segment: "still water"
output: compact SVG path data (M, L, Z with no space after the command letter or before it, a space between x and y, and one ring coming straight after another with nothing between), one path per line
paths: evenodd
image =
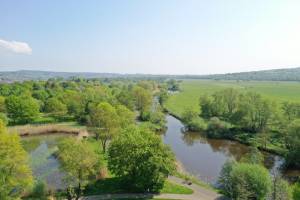
M209 139L205 137L200 133L188 132L183 133L182 130L184 126L180 121L172 116L167 115L167 126L168 128L164 136L164 142L170 146L175 154L178 160L186 171L201 179L201 180L211 184L216 184L218 177L223 165L227 159L233 158L237 160L250 151L249 147L234 141L217 139ZM265 166L272 172L279 172L280 166L284 163L284 159L278 156L264 152L265 160ZM285 176L291 173L295 173L299 175L299 171L294 172L285 172Z
M27 136L22 138L22 143L25 149L29 153L30 159L30 163L35 179L40 180L47 183L48 187L55 190L65 188L65 186L63 182L64 174L60 169L60 164L58 160L55 156L55 152L57 151L57 145L58 141L65 137L72 137L65 134L56 134L51 135Z

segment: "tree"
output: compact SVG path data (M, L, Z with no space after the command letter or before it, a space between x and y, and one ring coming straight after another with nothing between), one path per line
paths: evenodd
M0 114L1 112L4 113L6 112L5 102L5 98L2 96L0 96Z
M149 110L152 104L152 97L151 93L147 90L141 87L137 87L139 86L135 87L133 91L135 99L135 104L138 111L140 111L140 114Z
M5 102L8 115L8 117L14 121L14 123L18 122L19 123L26 123L30 122L39 115L39 105L37 101L33 98L29 96L10 96L6 98Z
M116 110L121 128L124 128L132 124L134 124L135 120L135 114L125 106L121 105L117 105L116 108Z
M165 180L175 169L175 158L172 152L168 146L164 145L160 137L147 129L142 129L135 126L131 126L124 130L119 134L117 138L111 142L108 152L108 166L111 172L117 176L123 178L130 187L135 190L145 192L159 191L163 186Z
M89 126L92 131L96 134L96 138L101 140L103 151L105 152L106 150L107 142L113 138L118 132L120 127L119 118L116 110L113 106L106 102L102 102L93 109L90 114Z
M271 190L271 179L268 170L263 167L263 166L255 164L241 163L230 163L224 165L221 175L220 182L226 193L230 198L235 199L254 199L261 200L265 199Z
M23 148L21 144L19 136L16 134L8 134L8 133L2 121L0 119L0 181L0 200L11 200L18 199L22 193L32 185L33 181L31 170L29 166L28 157L26 152Z
M273 177L272 184L272 188L271 192L270 197L272 200L292 200L292 191L290 187L288 182L281 178L279 174L275 174Z
M61 167L66 173L67 177L66 181L70 184L70 187L76 187L77 185L76 192L76 199L78 200L82 193L84 187L91 178L91 177L95 178L101 166L101 159L100 155L95 152L86 142L78 140L74 138L68 138L61 141L58 145L58 157L61 162Z
M300 117L300 103L288 102L284 102L282 106L283 111L289 121L291 121L295 120L295 119Z
M300 119L296 119L298 120L294 120L288 127L286 133L287 131L286 142L286 146L288 150L286 157L287 164L289 165L300 166L300 124Z
M51 114L54 117L58 119L61 118L67 114L67 106L58 99L59 98L52 97L47 100L45 104L45 112L47 112Z

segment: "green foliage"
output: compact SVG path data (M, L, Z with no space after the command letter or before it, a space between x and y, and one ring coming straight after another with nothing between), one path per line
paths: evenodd
M60 119L67 114L67 106L63 103L57 98L51 97L53 98L49 98L45 103L45 110L46 112L51 114L54 118L59 119Z
M15 123L27 123L33 121L33 119L37 117L39 113L39 105L37 101L33 98L29 96L10 96L6 98L5 102L8 115L9 118Z
M275 200L292 200L292 189L289 185L289 183L280 177L281 176L275 175L273 178L272 189L270 195L270 199Z
M300 199L300 183L295 183L297 184L294 184L292 188L293 190L293 199L296 200Z
M110 104L106 102L102 102L93 109L90 114L89 124L91 131L92 131L96 134L96 138L101 140L102 145L104 153L106 150L107 142L113 138L119 131L121 122L123 124L127 122L121 121L120 123L118 114L115 108ZM123 114L122 119L123 121L126 116L125 115L129 114L126 110L126 114L123 108ZM121 110L118 111L121 112Z
M230 162L232 163L226 163L223 168L221 175L220 182L225 192L230 198L235 199L251 199L264 200L267 196L271 190L271 179L268 171L262 166L256 164L238 163Z
M25 150L22 147L19 136L15 134L8 134L8 133L2 121L0 119L0 181L0 200L11 200L18 199L26 189L28 189L32 184L33 180L31 172L29 165L27 154Z
M58 146L58 156L61 162L61 167L66 173L67 177L66 181L70 186L72 188L77 186L76 191L76 198L79 198L81 195L84 187L92 177L95 178L100 169L102 164L100 155L95 152L86 142L77 140L73 138L68 138L61 141Z
M0 113L0 119L4 124L5 125L9 124L8 123L8 119L5 113Z
M230 137L230 133L229 128L230 130L231 126L229 123L223 121L216 117L214 117L210 119L208 123L206 132L207 136L213 138Z
M147 90L141 87L138 86L134 88L133 92L135 100L135 103L136 109L140 111L140 113L142 113L148 111L149 111L150 108L152 104L152 96L149 90Z
M135 120L135 114L125 106L123 105L118 105L116 106L116 110L118 117L119 123L122 128L124 128L130 125L134 124Z
M108 162L108 166L111 172L115 174L116 176L121 177L126 181L129 187L139 191L158 191L163 187L165 180L175 169L175 163L174 165L175 158L170 148L166 146L162 143L161 138L148 130L144 129L140 129L137 127L133 126L126 129L114 140L112 142L109 148L108 155L109 155Z
M245 154L241 159L240 161L243 162L253 164L263 165L264 159L264 157L262 153L255 147L250 147L250 152Z
M288 151L286 157L287 162L289 165L300 166L300 125L300 119L296 119L298 120L295 120L288 126L286 140L286 144Z
M32 199L47 200L48 198L47 199L48 193L47 188L47 184L41 181L36 181L32 191L30 195L31 200Z

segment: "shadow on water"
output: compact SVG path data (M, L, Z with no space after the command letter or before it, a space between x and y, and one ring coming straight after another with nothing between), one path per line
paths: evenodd
M170 145L177 158L182 164L186 171L194 175L203 181L213 184L216 184L218 177L223 165L227 161L225 160L233 158L236 160L240 160L244 155L250 151L249 147L234 141L218 139L212 139L206 138L202 133L188 132L182 133L184 125L177 119L169 115L167 117L167 125L168 129L164 135L164 142L169 145ZM265 159L265 166L271 171L279 171L284 159L279 156L268 153L264 153ZM288 175L290 171L286 171L284 175ZM299 174L299 170L293 173Z

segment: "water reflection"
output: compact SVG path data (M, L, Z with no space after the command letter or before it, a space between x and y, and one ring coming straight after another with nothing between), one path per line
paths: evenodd
M227 140L213 139L206 138L203 134L199 133L191 132L182 132L184 126L180 121L173 117L168 115L167 118L167 125L168 129L164 135L164 142L169 145L170 145L177 158L183 165L186 170L196 176L203 180L213 184L217 182L218 177L223 165L227 159L231 159L240 160L246 153L250 152L250 148L248 146L241 144L237 142ZM281 157L267 153L264 153L265 161L265 166L271 171L278 171L280 167L284 161ZM299 175L299 171L295 174ZM286 171L285 175L289 173Z

